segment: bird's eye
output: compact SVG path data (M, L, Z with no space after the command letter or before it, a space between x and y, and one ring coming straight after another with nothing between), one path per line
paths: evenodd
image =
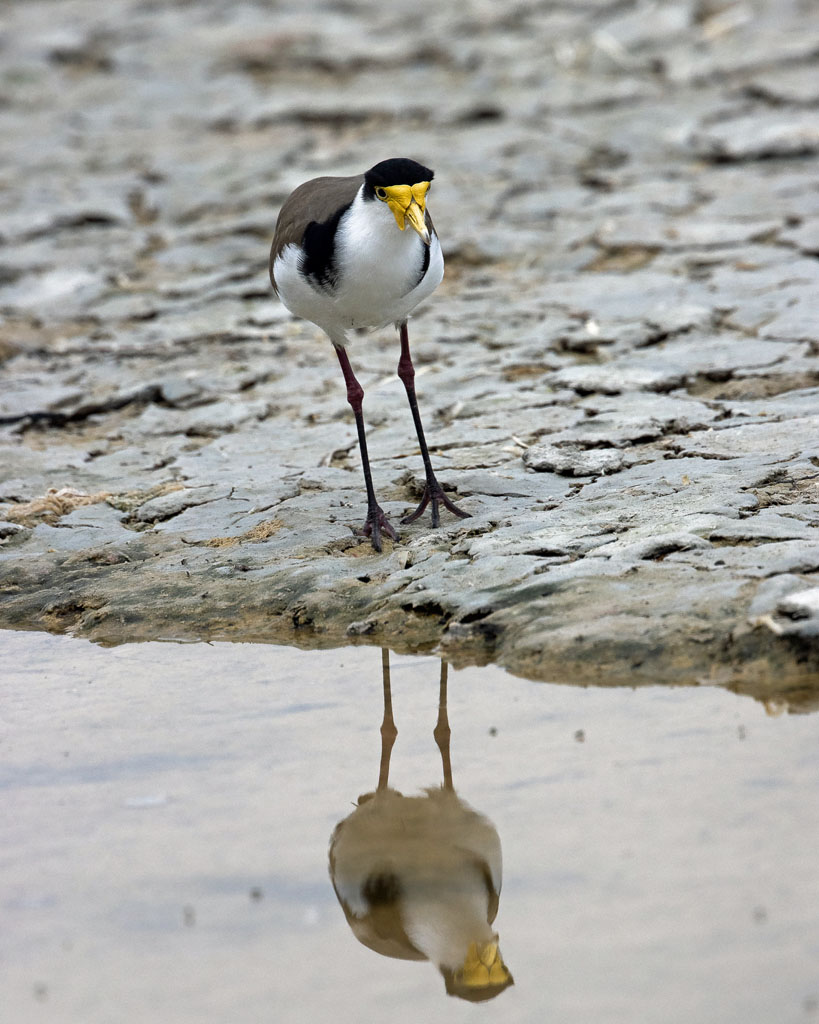
M381 187L375 187L375 193L378 198L382 200L386 200L387 196L387 190Z

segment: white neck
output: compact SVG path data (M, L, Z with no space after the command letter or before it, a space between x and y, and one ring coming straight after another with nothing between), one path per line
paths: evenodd
M455 970L462 965L471 942L482 944L491 940L494 934L487 920L487 899L485 883L481 876L478 886L458 888L457 892L405 892L402 908L405 929L413 944L438 966Z
M396 294L406 294L417 282L423 260L424 243L412 227L407 225L403 231L399 228L389 207L381 201L363 199L363 185L349 209L340 222L336 239L338 266L348 268L349 277L360 280L363 273L380 280L379 287L387 286Z

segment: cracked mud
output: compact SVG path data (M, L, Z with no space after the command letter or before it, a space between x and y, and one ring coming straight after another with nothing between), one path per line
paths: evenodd
M0 324L0 621L5 626L69 631L108 643L139 639L202 637L327 644L354 640L408 650L437 644L453 663L493 660L529 677L607 682L721 682L799 708L817 703L819 525L819 91L815 74L819 21L815 8L798 2L624 4L605 0L517 6L415 4L411 20L367 0L328 13L324 5L177 4L9 3L3 36ZM421 407L439 480L472 519L418 520L379 555L353 534L366 512L354 428L330 346L312 325L293 322L268 289L265 261L278 207L291 188L311 175L354 172L396 153L414 155L437 169L431 205L448 263L444 284L410 324ZM394 522L418 502L425 478L396 369L398 342L390 329L358 339L349 353L362 385L376 493Z

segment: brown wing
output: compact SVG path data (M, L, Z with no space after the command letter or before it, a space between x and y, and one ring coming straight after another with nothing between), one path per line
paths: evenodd
M309 181L296 188L286 200L279 213L269 259L269 272L273 289L277 290L274 274L274 264L277 257L289 243L301 244L306 229L311 222L323 223L331 218L339 209L352 201L364 180L363 174L349 177L320 177Z

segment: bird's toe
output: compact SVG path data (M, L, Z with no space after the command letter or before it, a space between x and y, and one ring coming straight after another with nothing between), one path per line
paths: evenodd
M376 552L382 552L382 534L395 542L400 539L398 533L389 521L380 506L376 505L369 510L364 526L358 531L359 535L369 537Z
M462 509L449 499L438 482L434 479L426 482L421 501L416 509L401 520L402 524L409 524L417 520L431 503L432 507L431 511L432 525L436 529L440 524L439 504L441 504L449 511L460 518L470 518L471 514Z

